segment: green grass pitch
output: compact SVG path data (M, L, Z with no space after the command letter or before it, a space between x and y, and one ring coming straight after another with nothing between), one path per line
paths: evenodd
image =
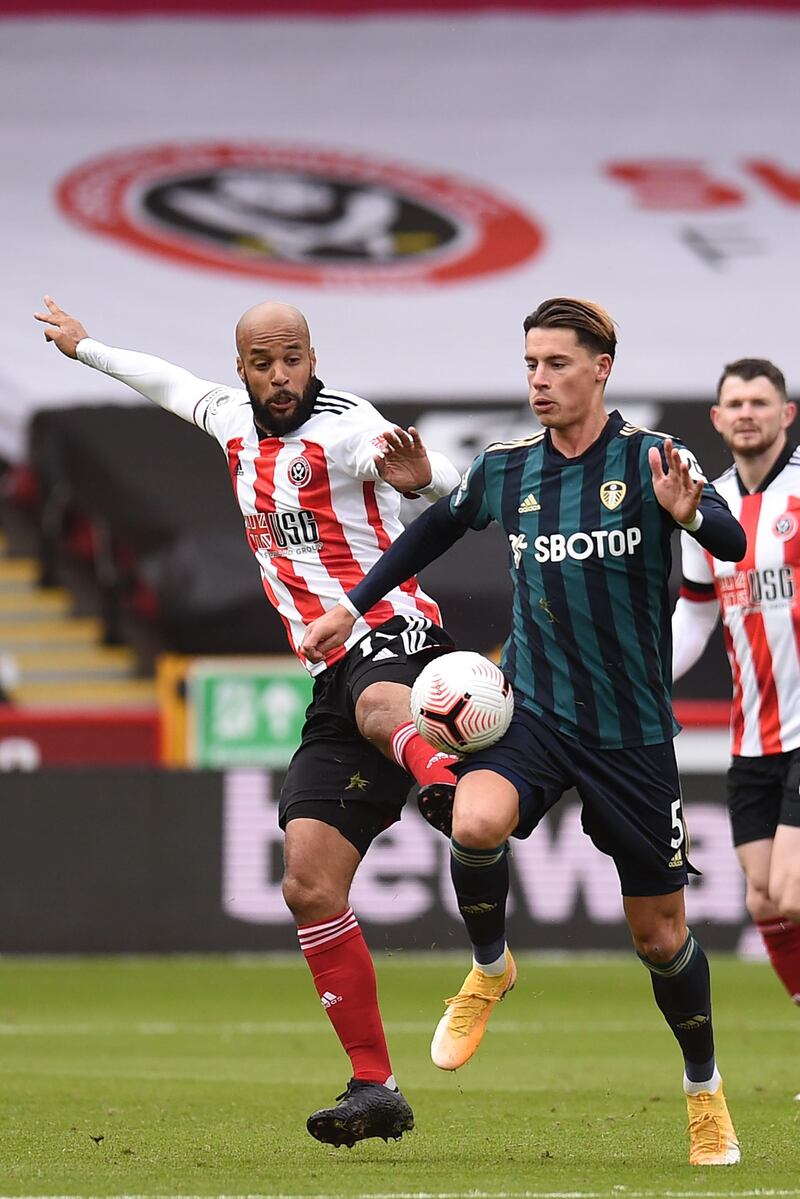
M467 964L462 956L421 957L398 954L377 959L382 1001L398 1081L415 1109L417 1128L400 1142L367 1141L350 1151L319 1145L305 1131L306 1115L342 1091L350 1073L300 957L58 960L0 959L0 1196L487 1196L613 1196L800 1196L800 1021L768 966L718 956L712 959L718 1055L743 1152L742 1166L698 1171L688 1167L679 1052L652 1001L648 976L633 957L597 959L520 957L518 986L496 1012L477 1058L457 1074L440 1073L429 1063L428 1044L445 996L457 989Z

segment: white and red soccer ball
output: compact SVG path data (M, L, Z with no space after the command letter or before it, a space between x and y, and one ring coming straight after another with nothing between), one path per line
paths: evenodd
M411 693L411 714L418 731L432 746L443 751L467 754L490 746L507 731L513 714L514 704L512 689L499 667L479 653L468 651L455 651L439 656L428 663L414 682Z

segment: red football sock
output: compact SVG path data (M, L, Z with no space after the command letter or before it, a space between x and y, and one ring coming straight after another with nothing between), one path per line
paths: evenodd
M418 732L413 722L409 721L395 729L391 735L390 742L392 755L397 763L411 775L420 786L438 782L455 783L455 777L448 767L459 760L456 756L438 751L427 743Z
M794 1002L800 1006L800 925L779 916L773 920L757 922L757 926L762 937L773 968Z
M377 998L377 987L373 963L352 907L328 920L298 927L300 946L309 966L322 1003L341 1043L351 1061L354 1078L384 1084L393 1076Z

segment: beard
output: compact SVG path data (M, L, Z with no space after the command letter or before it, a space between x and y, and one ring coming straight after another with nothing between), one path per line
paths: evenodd
M740 443L735 435L731 436L727 443L729 450L741 458L757 458L764 454L772 448L781 436L780 429L773 437L768 433L761 434L757 440Z
M256 427L267 436L282 436L297 429L308 420L323 385L316 376L311 375L301 395L289 389L283 389L272 396L273 400L295 400L295 407L289 412L282 414L271 412L268 404L260 401L254 393L245 374L244 383L250 402Z

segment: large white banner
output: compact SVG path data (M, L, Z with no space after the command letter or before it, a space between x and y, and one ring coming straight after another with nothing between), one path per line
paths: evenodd
M772 356L800 384L797 282L800 277L800 165L796 137L800 18L790 13L648 13L209 20L0 20L0 224L3 240L0 316L0 455L24 456L26 418L36 407L78 399L125 398L124 390L47 348L30 315L48 291L102 340L159 353L211 379L233 380L233 326L242 309L271 295L296 303L308 314L324 381L374 397L525 397L521 320L550 294L574 294L602 302L617 320L621 344L609 398L709 394L724 362L742 355Z

